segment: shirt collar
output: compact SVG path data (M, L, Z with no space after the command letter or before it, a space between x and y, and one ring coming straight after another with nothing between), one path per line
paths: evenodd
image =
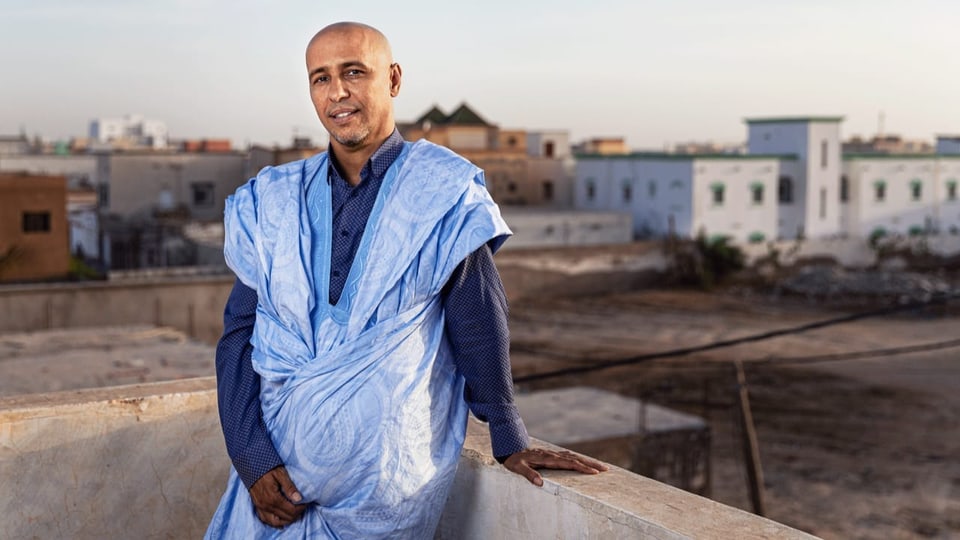
M367 163L361 171L361 182L371 177L378 179L382 179L389 168L400 154L404 141L398 130L395 127L391 134L371 156ZM332 147L328 146L328 153L334 166L336 177L343 178L339 170L339 166L332 151Z

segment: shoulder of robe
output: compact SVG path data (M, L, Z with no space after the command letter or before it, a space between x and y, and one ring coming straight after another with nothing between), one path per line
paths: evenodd
M426 175L428 180L441 180L448 181L452 179L476 180L479 176L482 180L482 170L470 161L446 147L421 139L411 145L409 152L408 159L419 168L431 169L439 174Z

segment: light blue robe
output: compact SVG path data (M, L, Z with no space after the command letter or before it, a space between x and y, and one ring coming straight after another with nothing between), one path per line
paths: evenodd
M252 339L254 369L261 375L261 402L265 424L291 478L310 506L300 520L280 531L262 524L257 517L247 490L232 467L226 491L208 529L206 538L432 538L452 481L464 439L467 412L462 377L457 374L445 336L440 291L459 262L488 241L494 250L511 234L484 186L482 171L454 153L426 141L405 144L402 153L386 173L338 304L329 305L331 210L326 154L264 170L227 200L225 215L225 258L241 281L258 292L257 316ZM323 235L320 253L313 253L305 194L307 182L319 182L320 217Z

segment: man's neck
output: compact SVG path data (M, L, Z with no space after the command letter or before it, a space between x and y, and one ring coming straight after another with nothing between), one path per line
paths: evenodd
M340 173L345 180L352 186L356 186L360 184L361 180L361 172L371 157L393 133L391 129L391 132L377 140L376 144L371 145L367 145L361 148L351 149L338 144L331 144L331 149Z

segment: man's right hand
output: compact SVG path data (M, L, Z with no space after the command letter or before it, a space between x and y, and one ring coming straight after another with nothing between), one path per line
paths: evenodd
M301 504L302 497L283 466L279 466L264 474L261 478L256 481L249 491L259 519L265 524L277 528L282 528L294 522L301 517L306 508L306 504Z

